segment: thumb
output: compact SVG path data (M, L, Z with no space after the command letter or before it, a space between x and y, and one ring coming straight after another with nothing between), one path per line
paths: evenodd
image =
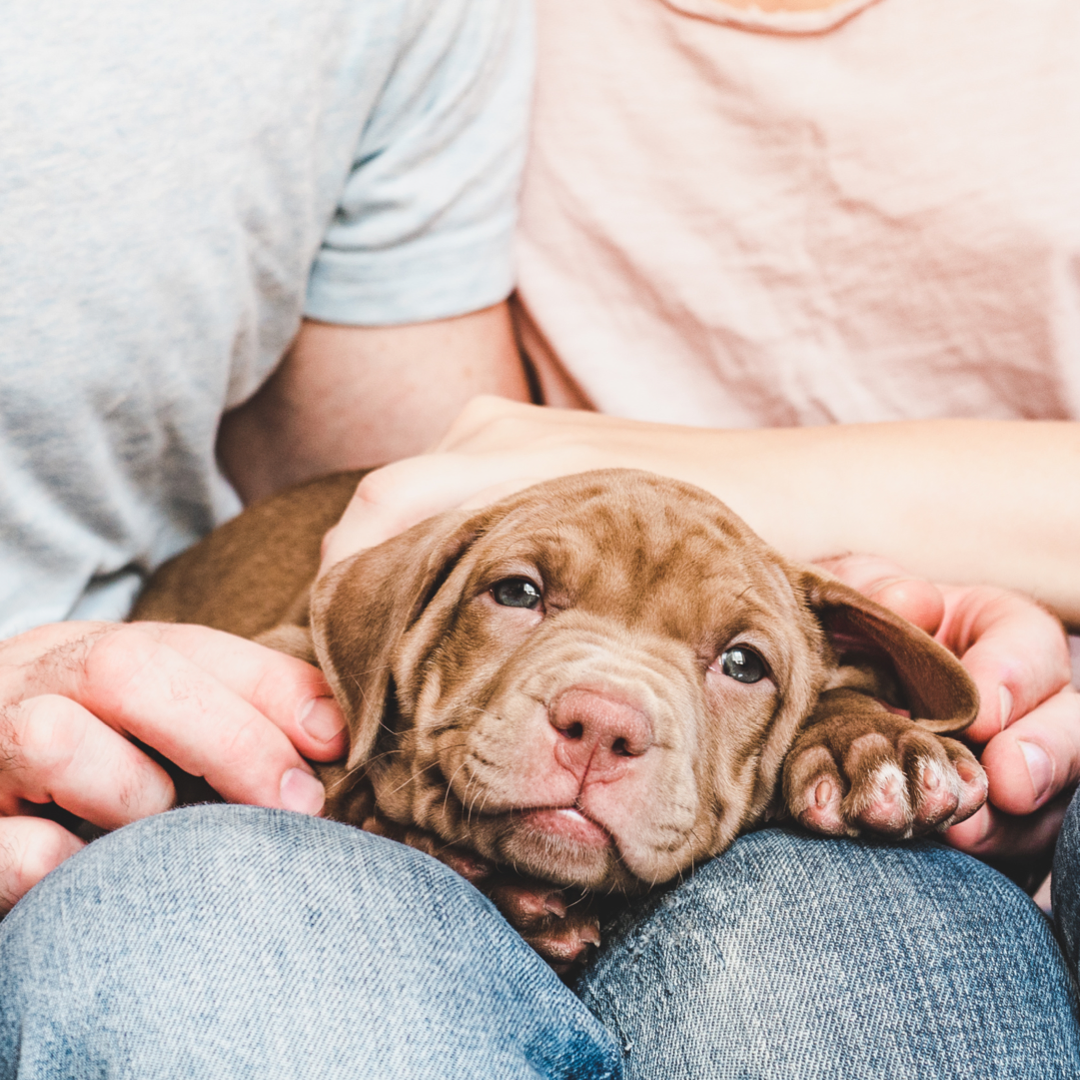
M819 561L816 565L832 573L845 583L932 635L937 632L944 617L945 605L943 595L936 585L923 579L912 576L894 562L877 556L852 554Z

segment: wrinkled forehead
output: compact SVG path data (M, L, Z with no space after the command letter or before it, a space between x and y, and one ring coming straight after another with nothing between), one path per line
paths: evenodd
M544 588L586 607L615 608L628 620L643 619L659 624L727 620L738 610L748 615L759 610L764 620L790 614L799 603L779 557L720 501L688 485L635 474L632 480L613 483L584 481L555 492L537 488L530 497L522 497L491 524L473 548L478 572L511 573L533 566L542 577Z

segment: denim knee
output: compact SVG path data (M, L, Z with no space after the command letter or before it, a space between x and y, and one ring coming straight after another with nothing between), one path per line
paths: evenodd
M1071 801L1059 835L1055 852L1052 881L1052 905L1061 940L1072 971L1076 975L1080 961L1080 792Z
M1027 897L987 866L934 842L895 846L821 840L773 828L746 836L680 886L646 900L620 920L578 987L584 1001L622 1041L626 1077L672 1080L713 1078L888 1077L1050 1078L1080 1076L1080 1050L1071 980L1044 918Z
M246 806L195 807L146 820L94 843L46 878L0 924L0 1077L283 1077L440 1077L612 1077L619 1071L616 1049L602 1028L476 890L446 867L408 848L336 823Z

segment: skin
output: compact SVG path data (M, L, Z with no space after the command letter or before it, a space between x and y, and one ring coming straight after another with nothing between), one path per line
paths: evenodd
M834 6L841 0L723 0L731 6L742 9L756 8L766 12L789 11L809 11L826 9Z
M1027 599L986 586L936 587L924 579L983 573L981 580L1034 592L1075 623L1079 621L1075 571L1060 549L1038 553L1050 536L1076 536L1077 425L1018 425L1012 452L1032 433L1028 468L1016 470L996 428L972 451L973 426L950 443L951 424L889 425L908 465L885 453L878 428L815 429L798 432L708 432L637 425L592 414L531 409L505 305L456 319L398 328L344 328L305 323L279 372L251 402L223 418L219 449L225 469L247 500L316 474L420 453L442 431L434 451L371 474L327 546L328 564L454 505L479 505L539 479L609 465L644 467L714 490L773 544L799 560L854 550L887 552L912 572L880 559L848 558L830 564L846 581L922 625L962 655L984 698L975 735L989 741L983 754L992 804L952 831L953 842L979 855L1003 857L1055 836L1067 795L1080 776L1080 704L1064 689L1069 677L1068 656L1057 620ZM0 911L83 844L79 837L34 810L52 801L105 828L165 809L173 798L168 778L129 739L136 737L193 773L204 772L231 799L316 813L324 795L302 758L330 762L343 754L342 720L315 668L204 628L63 623L42 627L0 645ZM1025 535L1023 521L1038 522L1023 582L1003 573ZM935 530L888 533L898 521L935 521ZM832 495L838 467L861 503ZM1035 781L1023 745L1047 755ZM240 768L236 746L266 747ZM981 540L974 550L955 551L964 532ZM1037 573L1043 553L1054 572L1045 583ZM754 469L732 470L731 461L753 461ZM954 561L933 561L939 545ZM791 497L813 489L814 501Z
M488 393L523 402L530 396L518 356L506 303L465 316L414 325L382 327L352 327L305 321L288 355L262 389L249 401L225 416L217 449L227 475L247 503L304 480L342 469L374 467L422 452L444 431L475 395Z
M51 803L106 830L171 807L174 787L164 771L130 741L135 737L193 774L204 775L229 800L318 814L325 794L306 759L325 762L340 758L345 750L344 721L321 674L315 668L254 643L203 627L71 622L42 626L0 644L0 914L62 860L83 847L83 841L59 822L39 815ZM284 364L257 396L223 419L219 445L224 468L249 500L313 475L351 466L368 465L422 450L476 392L484 391L528 397L504 304L461 318L403 327L343 328L305 322Z
M544 478L609 466L643 468L697 484L724 500L770 543L798 561L819 561L852 585L921 626L959 655L980 690L981 712L966 736L979 751L991 785L988 805L948 833L951 842L965 851L999 862L1030 855L1052 843L1080 774L1080 696L1069 687L1071 672L1067 642L1059 618L1014 589L1033 595L1072 626L1080 626L1080 560L1075 559L1075 537L1080 535L1080 423L947 421L756 431L715 431L638 423L579 411L546 409L483 398L470 404L431 453L396 463L365 478L341 522L324 544L324 567L453 506L477 507ZM854 550L878 552L876 557L847 555Z

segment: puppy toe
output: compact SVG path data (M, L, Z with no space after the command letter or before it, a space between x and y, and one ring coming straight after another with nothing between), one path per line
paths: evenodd
M438 851L435 856L471 883L475 885L479 885L488 879L494 871L493 864L477 855L461 849L453 848L446 848Z
M917 831L928 831L952 819L959 805L959 783L951 766L944 767L935 760L919 759L914 769L914 826Z
M818 745L809 747L791 755L785 765L784 785L787 807L792 816L809 830L826 835L834 836L845 835L847 827L840 809L844 792L838 769L832 755L826 747Z
M988 795L988 783L986 775L982 767L969 749L962 744L952 739L941 739L959 783L959 792L958 805L952 817L945 823L950 825L964 820L969 817L985 803Z
M564 977L572 973L585 963L592 949L600 945L599 920L594 916L583 914L561 919L554 919L524 937L526 941L556 972Z
M900 736L897 745L904 769L909 779L909 796L913 811L912 831L914 835L924 834L942 826L952 819L959 804L960 794L960 781L943 745L942 738L913 725Z
M522 879L502 882L487 890L487 894L510 924L526 937L539 927L553 925L567 916L567 903L559 889L539 882L532 882Z
M844 761L844 770L851 783L850 790L842 805L842 812L853 832L868 830L890 837L910 836L913 814L908 791L908 780L898 761L891 741L879 733L869 733L854 740Z

